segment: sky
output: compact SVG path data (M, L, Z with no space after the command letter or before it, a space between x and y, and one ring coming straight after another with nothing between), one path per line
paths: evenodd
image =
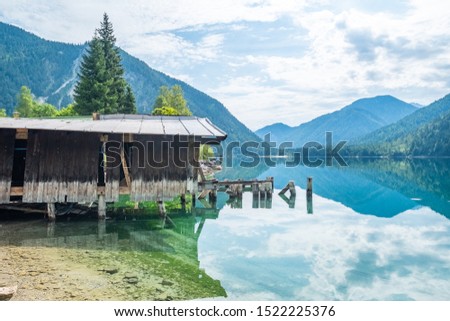
M86 0L68 1L0 0L0 21L18 26L46 39L71 43L83 43L91 39L102 18L102 13L107 12L113 24L118 46L147 63L151 67L183 81L219 100L241 121L253 130L279 121L294 126L343 107L360 98L382 95L392 95L407 102L414 102L426 105L450 93L450 3L446 1L428 0L402 0L394 1L344 0L340 1L316 0L223 0L219 1L201 0L128 0Z

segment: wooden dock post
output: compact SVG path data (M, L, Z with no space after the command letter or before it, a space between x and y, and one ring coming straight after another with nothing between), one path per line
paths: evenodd
M307 180L306 199L307 197L307 213L309 214L313 214L313 208L312 197L313 193L312 192L313 188L312 183L313 180L312 177L308 177Z
M260 199L260 208L265 208L266 198L266 193L264 184L260 183L258 187L259 191Z
M98 197L98 219L100 220L104 220L106 217L106 202L105 195L101 194Z
M252 193L253 197L252 208L259 208L259 190L258 181L257 183L256 181L252 183Z
M166 211L164 203L161 199L159 199L157 200L159 212L160 216L164 216L166 215Z
M264 182L265 187L266 197L266 201L265 208L269 208L268 209L272 208L272 184L270 182L266 182L265 184Z
M289 181L288 185L291 196L294 197L296 196L296 193L295 184L293 180L292 180L290 181Z
M56 217L56 208L55 203L47 203L47 217L49 221L55 221Z
M196 204L196 194L194 193L192 193L192 208L195 208Z
M293 180L290 180L286 186L279 192L279 195L283 195L289 190L291 197L295 197L296 196L295 183Z
M183 213L184 212L186 211L186 198L185 194L181 194L180 197L181 205Z

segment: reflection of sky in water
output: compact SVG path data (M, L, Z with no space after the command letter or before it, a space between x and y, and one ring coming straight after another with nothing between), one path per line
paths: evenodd
M251 193L244 193L243 209L233 209L226 207L221 211L218 219L206 222L199 240L199 257L201 266L211 277L220 280L230 299L247 300L399 300L407 299L424 300L450 300L450 221L425 206L408 210L392 218L381 218L374 216L361 215L339 203L314 195L314 215L306 214L305 190L297 190L296 209L289 209L287 204L274 193L272 209L252 209Z

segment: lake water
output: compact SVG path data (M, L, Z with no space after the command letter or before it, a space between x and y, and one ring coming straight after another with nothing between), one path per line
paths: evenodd
M386 160L350 161L348 167L287 168L282 164L272 168L260 167L250 170L224 170L218 178L264 178L272 175L275 179L275 192L271 201L262 202L257 209L250 192L244 194L242 204L230 203L225 193L218 193L217 210L197 201L196 213L169 213L173 223L130 213L102 223L93 220L79 219L68 222L60 217L55 225L48 225L41 220L28 222L11 220L0 222L1 248L58 249L63 251L65 261L76 260L106 278L106 282L127 282L126 273L132 273L139 281L138 286L127 284L122 294L129 299L164 299L293 300L450 300L450 160ZM290 180L296 181L296 199L282 198L276 194ZM307 177L313 177L313 197L308 209L305 187ZM102 272L104 265L118 265L119 272L111 275Z

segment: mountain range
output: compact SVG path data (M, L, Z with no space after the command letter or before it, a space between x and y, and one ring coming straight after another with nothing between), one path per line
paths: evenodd
M418 109L413 113L390 125L379 129L354 141L352 145L348 148L352 154L369 155L385 155L436 156L450 156L450 94L425 107Z
M416 111L417 108L394 97L390 96L376 96L378 97L360 99L345 107L339 110L316 118L308 122L295 127L291 127L278 123L261 129L255 132L261 137L270 132L272 136L272 140L277 142L286 141L293 142L295 147L300 147L309 142L325 142L325 132L332 132L334 141L341 140L351 141L357 137L373 132L373 131L395 122Z
M293 127L278 123L265 127L255 132L262 138L270 132L272 140L278 143L289 141L294 142L294 147L300 148L308 141L324 142L325 132L333 132L333 141L344 140L348 142L343 154L349 156L450 156L450 94L424 107L416 107L418 104L408 104L391 96L379 96L371 98L360 99L338 111L318 117L309 122Z
M72 95L74 86L78 78L77 73L81 58L88 44L77 45L45 40L20 28L0 22L0 108L5 108L10 115L16 104L16 97L22 85L29 87L38 100L45 101L54 105L59 108L65 106L73 101ZM228 140L244 141L248 140L259 141L258 137L230 113L224 105L217 100L196 89L184 82L171 77L150 67L145 63L122 50L120 50L126 80L129 82L134 92L139 113L149 113L159 92L159 88L164 85L169 86L177 84L181 86L190 109L195 116L208 118L228 134Z

